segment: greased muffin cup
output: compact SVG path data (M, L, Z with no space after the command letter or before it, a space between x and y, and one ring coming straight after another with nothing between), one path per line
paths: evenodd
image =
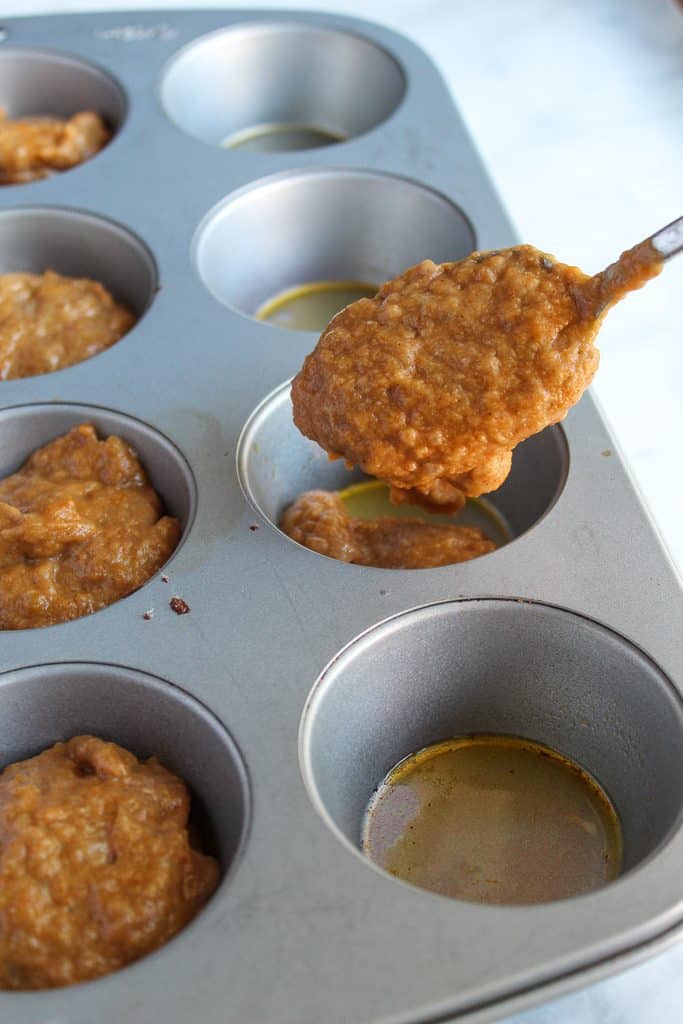
M357 849L363 814L373 790L393 766L413 752L454 736L483 733L522 736L547 745L577 762L601 782L616 808L623 831L622 874L633 870L667 840L683 813L683 707L671 682L643 652L598 623L562 609L529 601L474 599L428 606L401 614L368 631L348 647L324 672L309 698L302 721L300 750L304 776L315 804L334 831Z
M291 172L264 179L229 196L206 216L195 236L193 248L197 271L211 293L220 301L245 314L252 315L272 296L310 281L359 281L377 285L422 259L425 252L433 252L435 260L458 259L469 253L476 243L472 227L461 210L447 198L411 180L392 175L346 168Z
M288 386L316 336L261 323L253 315L272 294L314 280L360 279L375 284L423 258L447 260L517 240L439 74L416 46L385 28L331 14L159 11L8 20L0 54L0 102L13 115L29 114L50 87L64 116L90 105L107 117L115 136L97 156L66 173L0 190L0 268L94 276L139 316L137 324L117 343L86 362L44 376L0 383L0 468L12 473L32 450L81 421L131 442L184 537L166 566L139 590L94 615L46 628L2 633L3 763L32 754L71 733L94 731L143 755L155 752L190 785L225 874L219 889L189 928L150 957L93 983L47 992L0 992L0 1017L22 1024L49 1018L72 1024L244 1020L258 1022L488 1020L614 970L670 942L683 923L680 766L683 604L678 579L589 394L562 422L518 447L509 480L491 500L510 525L512 542L469 562L418 572L364 568L321 557L269 528L300 489L340 486L354 476L297 433L291 424ZM572 899L527 908L469 905L403 886L375 869L358 853L361 805L394 762L426 742L469 730L513 732L551 744L592 770L617 805L625 835L624 874L602 890ZM343 139L317 148L262 153L220 145L240 131L294 123ZM56 66L68 72L67 104L53 74Z

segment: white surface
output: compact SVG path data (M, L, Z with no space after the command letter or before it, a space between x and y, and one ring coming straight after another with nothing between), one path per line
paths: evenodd
M0 16L118 9L186 7L291 8L334 11L378 21L413 38L431 55L445 76L522 238L591 273L608 264L624 249L683 213L683 10L670 0L345 0L291 3L266 0L263 4L132 2L109 3L87 0L0 0ZM633 295L612 312L601 334L602 363L594 389L679 568L683 566L683 458L683 329L683 254L644 290ZM514 1018L516 1024L662 1024L683 1019L683 944L674 950L613 980Z

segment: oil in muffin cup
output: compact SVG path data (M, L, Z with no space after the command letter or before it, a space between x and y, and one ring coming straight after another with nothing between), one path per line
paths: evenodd
M477 902L499 904L526 904L565 898L598 889L618 876L621 864L621 826L610 799L596 780L574 762L543 745L514 736L481 736L460 737L432 745L407 757L390 771L370 800L363 821L361 847L366 856L394 877L445 896Z
M297 287L288 289L269 299L256 311L255 316L257 320L290 330L298 330L322 332L332 318L342 309L359 299L373 296L377 290L375 286L361 282L349 281L320 281Z
M346 141L348 136L321 129L313 125L283 122L267 123L240 130L228 136L221 144L223 148L253 153L288 152L309 150Z
M683 809L683 705L670 679L645 653L608 627L568 610L527 600L489 598L450 601L409 610L374 626L344 648L329 664L315 684L302 714L299 746L301 771L313 805L336 836L370 865L399 879L458 898L511 904L572 897L591 888L575 871L580 827L588 827L592 858L601 848L609 860L599 884L614 884L613 875L629 873L658 852L673 834ZM555 834L554 878L529 879L524 872ZM394 774L397 798L376 835L371 822ZM431 784L412 770L419 764L432 768ZM536 820L524 822L525 802L534 804ZM581 805L580 821L558 822L564 810L575 818ZM361 852L363 842L375 854L372 861ZM455 792L464 806L448 799ZM438 753L450 759L438 765Z

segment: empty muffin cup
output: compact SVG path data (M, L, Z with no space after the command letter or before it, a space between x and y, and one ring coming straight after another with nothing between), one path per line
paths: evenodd
M59 207L28 207L0 212L0 273L23 272L39 274L49 269L64 276L88 278L102 284L116 300L130 309L139 319L154 299L158 282L155 260L145 243L125 227L107 219L87 212Z
M388 174L349 169L288 172L265 179L230 195L206 215L196 232L193 247L194 263L205 286L219 301L253 318L265 304L284 292L316 282L354 282L376 286L426 258L441 262L463 258L475 248L475 235L467 218L452 201L419 183Z
M300 726L301 771L315 807L340 839L358 851L365 812L372 795L395 764L426 747L461 736L488 734L522 737L548 747L581 766L602 785L619 815L623 837L622 872L629 872L657 851L677 827L683 807L683 709L679 695L665 674L641 650L605 626L567 610L529 601L477 599L442 603L411 610L375 626L347 646L324 670L308 698Z
M313 490L342 491L352 485L369 479L358 469L349 471L342 460L331 461L321 448L300 433L293 422L289 383L285 383L269 395L253 412L242 429L237 448L237 473L243 492L254 509L277 531L283 512L302 493ZM477 526L499 546L529 530L552 508L564 486L568 470L568 448L562 428L550 427L519 445L515 451L510 475L502 487L486 498L470 501L454 521L467 525ZM382 508L382 515L405 515L406 506L394 509ZM350 505L351 514L359 514Z
M388 52L361 36L317 26L265 22L242 24L220 30L193 41L175 55L167 67L161 82L161 101L167 116L187 133L207 143L258 152L302 150L332 144L365 133L389 117L401 101L405 88L404 75L398 63Z

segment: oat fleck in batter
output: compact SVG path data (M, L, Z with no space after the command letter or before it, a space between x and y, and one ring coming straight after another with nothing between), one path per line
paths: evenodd
M338 493L313 491L301 494L282 516L281 528L295 541L317 552L342 561L368 566L399 569L431 568L469 560L494 550L496 546L479 528L446 523L430 523L416 519L381 517L370 521L351 516Z
M0 114L0 185L20 184L45 178L53 172L66 170L86 161L99 152L110 140L111 134L100 115L91 111L79 112L68 119L37 116L11 120L3 110Z
M0 481L0 629L32 628L74 619L103 608L138 588L166 562L180 539L179 521L162 513L161 503L132 448L115 435L99 441L94 427L84 423L34 452L19 471Z
M107 974L161 947L193 918L215 890L219 874L217 861L193 848L188 837L189 794L183 782L152 758L143 762L121 747L90 736L77 736L30 759L10 765L0 776L0 987L6 989L33 989L70 985Z
M135 324L135 318L129 310L115 301L111 295L100 283L88 279L65 277L49 270L42 275L20 272L0 275L0 380L23 378L50 372L81 362L114 344Z
M661 270L661 257L648 240L624 254L615 265L593 278L527 245L499 251L475 253L460 262L439 265L427 260L382 286L374 298L363 298L344 309L329 324L292 385L294 419L298 428L331 454L392 485L392 500L415 502L454 512L470 497L489 492L501 485L510 470L512 448L529 436L562 419L590 383L600 360L594 341L605 312L628 291L638 287Z

